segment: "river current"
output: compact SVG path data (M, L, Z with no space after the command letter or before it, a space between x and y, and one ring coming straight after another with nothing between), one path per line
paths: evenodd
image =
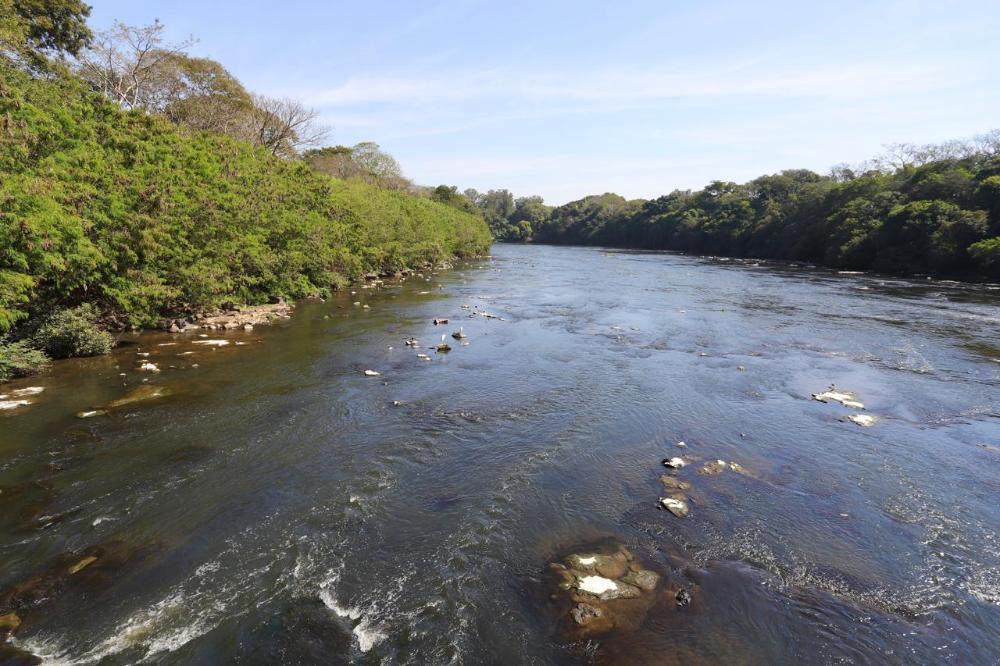
M205 332L229 345L196 344L196 333L129 335L112 356L59 362L43 376L6 385L0 393L37 385L46 389L0 417L0 589L29 579L65 556L110 542L118 559L78 583L70 579L26 612L12 643L55 664L799 664L1000 664L1000 287L852 274L809 267L586 248L497 245L492 258L298 306L291 319L247 332ZM575 547L604 540L625 544L648 565L698 591L695 604L652 608L639 628L576 644L559 637L545 566ZM680 519L658 507L664 458L681 453L690 459L690 515ZM856 394L875 423L865 428L845 419L859 410L811 399L831 385ZM699 476L693 469L715 459L738 462L743 472ZM76 413L106 407L141 388L147 397L81 420ZM158 364L159 373L139 371L140 361ZM453 350L437 353L443 334Z

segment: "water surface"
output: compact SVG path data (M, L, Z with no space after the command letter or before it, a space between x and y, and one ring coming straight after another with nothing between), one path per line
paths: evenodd
M115 539L139 549L122 567L86 586L69 585L53 600L27 613L16 643L56 663L711 664L860 664L999 663L1000 651L1000 291L997 287L881 277L652 253L499 245L492 258L396 285L299 305L291 321L249 332L214 334L233 343L216 349L193 345L194 334L147 333L129 339L112 357L61 362L42 378L7 386L45 385L34 405L0 417L0 586L22 581L63 554ZM625 543L650 566L699 588L701 602L683 609L655 608L639 631L582 646L561 643L546 595L544 566L569 548L609 538ZM690 459L739 461L749 474L685 475L693 486L690 517L681 520L657 508L663 460L681 439ZM857 392L879 424L865 429L843 420L852 410L809 399L831 384ZM146 379L172 395L119 407L103 418L77 419L73 414L121 399ZM469 344L445 354L403 346L410 335L429 345L463 325ZM138 371L138 350L163 368L156 376ZM479 308L504 318L468 317Z

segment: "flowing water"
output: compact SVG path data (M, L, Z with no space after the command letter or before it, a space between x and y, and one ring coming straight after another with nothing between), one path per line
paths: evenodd
M841 274L819 269L594 249L499 245L492 258L394 285L299 305L290 321L248 332L212 333L233 343L223 347L193 344L198 334L144 333L130 338L110 357L60 362L45 376L3 387L45 386L31 404L0 416L0 587L44 571L62 555L117 540L121 562L78 583L68 581L25 615L13 643L54 663L673 664L1000 664L1000 290L994 286ZM576 546L610 538L627 545L650 566L699 590L696 604L653 609L639 629L582 645L562 642L548 599L545 565ZM663 457L677 455L679 439L687 443L692 513L683 520L657 508ZM862 428L843 419L855 410L809 398L830 385L857 392L877 424ZM73 415L124 397L145 380L169 393L85 419ZM461 326L469 338L446 355L403 345L409 335L428 347ZM741 463L746 474L697 475L695 464L717 458ZM139 359L158 363L158 374L137 371ZM469 316L485 309L503 319Z

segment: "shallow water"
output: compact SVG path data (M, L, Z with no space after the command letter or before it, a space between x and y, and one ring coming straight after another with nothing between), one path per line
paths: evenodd
M55 663L217 663L552 664L999 663L1000 641L1000 290L990 286L889 278L662 254L500 245L492 258L398 285L301 305L287 323L212 336L232 341L219 349L193 345L196 334L146 333L130 339L112 357L61 362L42 378L3 387L45 386L32 405L0 415L0 587L44 569L61 554L116 539L142 549L117 570L82 585L73 584L26 614L15 643ZM610 537L626 544L649 565L697 590L696 604L655 607L639 630L581 646L561 642L547 598L544 567L569 549ZM679 454L696 462L682 472L691 485L691 515L683 520L657 509L663 458ZM853 410L809 399L832 384L856 392L879 423L864 429L842 419ZM105 416L77 420L74 413L109 404L146 380L171 394L118 407ZM429 346L463 325L469 341L445 355L403 346L410 335ZM716 458L740 462L747 474L697 475L696 466ZM162 367L159 374L139 372L137 350ZM468 317L479 307L504 318Z

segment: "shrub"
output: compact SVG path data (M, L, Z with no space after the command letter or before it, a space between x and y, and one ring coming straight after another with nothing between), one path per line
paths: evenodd
M99 326L97 313L91 304L85 304L75 308L61 311L47 317L40 325L33 337L33 343L54 358L65 358L79 356L95 356L109 353L113 345L113 337Z
M48 357L41 351L33 347L26 340L8 343L0 343L0 382L15 378L24 377L34 374L45 368L50 362Z

